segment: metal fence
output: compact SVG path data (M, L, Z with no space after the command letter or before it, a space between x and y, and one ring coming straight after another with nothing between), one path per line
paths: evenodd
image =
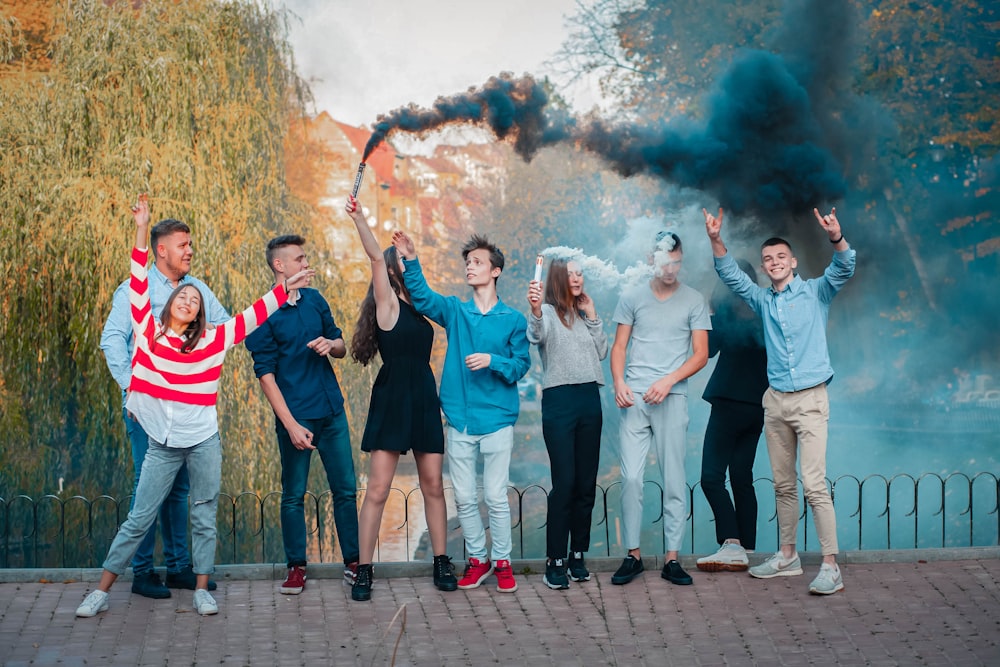
M856 476L845 475L828 482L833 496L841 550L896 549L1000 545L1000 478L992 472L940 474L936 473ZM104 494L96 498L22 495L0 499L0 568L99 567L129 507L131 495L118 499ZM219 505L217 564L284 562L279 516L281 492L262 494L245 492L234 495L222 494ZM377 561L429 560L431 556L422 518L422 496L418 489L393 489L389 497L380 533ZM536 484L510 490L515 558L544 557L547 489ZM591 556L609 556L624 553L620 536L620 483L598 488L591 529ZM340 559L330 493L306 494L310 562L328 562ZM709 553L717 548L711 510L697 485L688 487L689 507L684 552ZM649 480L645 484L642 551L663 553L662 514L662 486ZM757 551L776 550L778 534L771 479L761 478L755 481L759 502ZM802 502L797 542L805 551L817 543L808 507ZM462 534L455 521L450 489L445 489L449 502L449 553L456 557L463 552Z

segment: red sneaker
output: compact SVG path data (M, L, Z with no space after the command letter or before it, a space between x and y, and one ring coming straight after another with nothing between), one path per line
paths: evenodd
M463 576L458 583L458 588L464 590L478 588L483 582L494 570L492 565L488 558L483 562L476 558L470 558L467 567Z
M511 565L509 560L498 560L496 564L495 572L497 579L497 586L496 591L504 593L512 593L516 591L518 587L514 577Z
M299 566L294 566L288 569L288 576L279 589L280 594L293 595L298 595L304 590L306 578L306 572L305 567Z

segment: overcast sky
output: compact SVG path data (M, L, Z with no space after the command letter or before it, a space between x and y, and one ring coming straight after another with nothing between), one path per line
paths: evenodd
M439 95L451 95L484 83L489 77L508 70L516 75L530 73L539 78L552 73L542 64L553 56L565 39L564 17L575 13L576 0L509 0L502 2L439 0L277 0L300 18L292 17L290 35L299 72L310 82L318 111L327 111L336 119L356 125L373 123L379 114L412 103L428 107Z

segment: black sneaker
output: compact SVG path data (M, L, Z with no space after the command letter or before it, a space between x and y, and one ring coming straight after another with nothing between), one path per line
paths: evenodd
M563 559L547 559L545 573L543 577L543 581L547 587L554 590L569 589L569 580L567 576L565 562Z
M197 576L193 571L192 566L190 564L180 571L172 573L168 571L166 575L166 585L168 588L192 590L196 590L196 582ZM210 579L207 585L207 590L212 591L217 589L217 583Z
M435 587L443 591L455 591L458 587L458 581L454 574L455 568L450 559L447 555L434 556L433 579Z
M165 587L157 573L153 570L148 572L139 574L134 574L131 589L133 593L149 598L156 599L165 599L171 597L171 593L167 587Z
M677 585L689 585L693 584L693 579L681 566L677 560L671 560L665 564L661 572L661 577Z
M584 557L582 552L571 552L567 565L570 579L575 582L585 581L589 581L591 577L590 573L585 566Z
M371 594L373 582L373 568L372 564L358 564L355 579L352 585L351 594L352 599L356 601L367 601L371 599Z
M641 558L637 559L630 554L627 555L622 564L614 574L611 579L611 583L615 585L623 585L628 583L644 571L644 567Z

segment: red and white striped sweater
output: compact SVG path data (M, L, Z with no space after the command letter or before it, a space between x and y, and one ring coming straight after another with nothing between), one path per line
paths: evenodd
M132 362L132 378L128 390L150 395L155 398L191 405L214 406L217 400L218 382L226 352L258 327L274 312L287 301L288 295L281 283L246 310L213 329L206 330L191 352L181 353L182 339L171 334L159 335L163 328L153 317L150 304L147 271L148 249L133 248L131 258L130 301L135 343Z

